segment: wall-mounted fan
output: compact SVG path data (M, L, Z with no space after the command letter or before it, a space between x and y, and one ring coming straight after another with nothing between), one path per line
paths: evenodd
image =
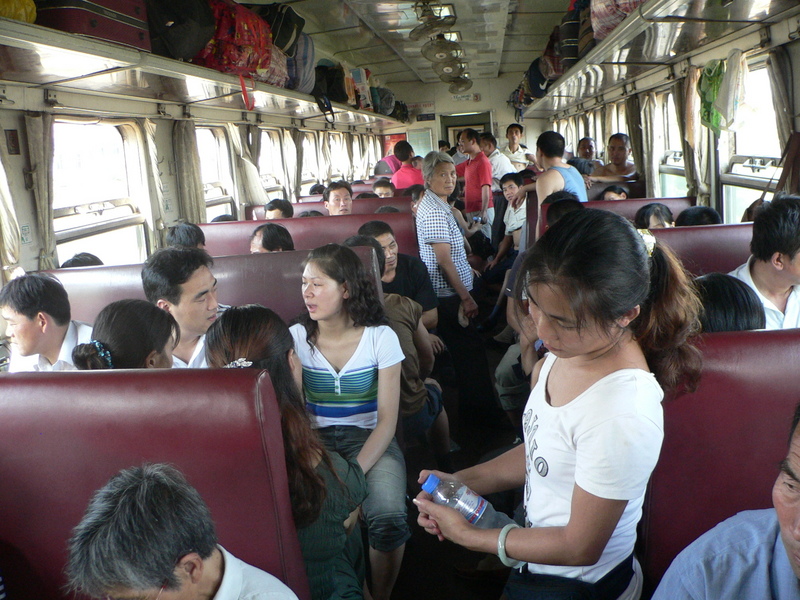
M414 8L421 24L413 29L409 34L410 41L417 41L434 36L449 30L456 22L455 15L439 16L431 5L431 2L424 1L416 3Z
M439 34L433 39L426 43L422 48L421 53L428 60L436 63L445 62L449 62L459 58L462 53L462 48L458 43L447 40L443 34Z
M450 93L456 94L464 92L470 89L473 85L473 81L465 76L457 78L451 82L449 89Z
M465 63L457 60L455 61L451 61L433 64L433 69L443 82L449 83L463 75L466 71L468 65Z

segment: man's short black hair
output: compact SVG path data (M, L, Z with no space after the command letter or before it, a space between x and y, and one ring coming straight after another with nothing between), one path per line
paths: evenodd
M324 194L325 190L325 185L320 183L319 183L312 185L309 191L309 194Z
M204 266L210 269L213 264L213 259L206 251L195 247L169 247L159 250L151 255L145 263L141 274L145 295L151 303L156 304L158 300L163 299L173 304L179 304L181 296L181 287L194 273L198 269Z
M613 140L617 140L622 142L626 147L630 148L631 146L630 138L627 134L623 133L615 133L609 137L609 144Z
M394 147L393 152L395 157L402 162L405 162L412 158L413 154L413 149L409 142L402 140L396 143Z
M383 276L385 268L385 254L380 243L372 236L359 233L358 235L352 236L346 239L343 245L349 247L371 247L375 250L378 263L379 271L380 275Z
M283 218L290 218L294 215L294 210L291 202L284 199L273 199L265 206L265 210L268 211L279 210L281 213Z
M252 234L251 239L260 234L261 240L261 244L263 248L271 252L282 251L294 251L294 245L293 240L289 232L284 226L277 223L266 223L257 227Z
M693 206L683 210L676 218L675 223L676 227L706 225L722 224L722 218L714 208L706 206Z
M513 173L508 173L502 176L499 181L501 188L504 184L510 182L514 182L519 188L524 184L524 180L523 176L515 172L511 172Z
M481 141L488 142L496 148L498 144L496 137L492 133L488 132L484 132L479 135Z
M353 192L351 185L347 181L342 180L333 182L324 190L323 195L323 202L329 202L329 197L331 192L340 189L346 189L350 194L352 199Z
M229 214L223 214L216 217L214 217L211 221L212 223L223 222L234 222L237 220L233 215Z
M555 131L546 131L541 134L537 140L537 147L541 150L545 157L550 158L562 157L564 153L565 145L564 137L559 133Z
M445 148L449 149L450 147L450 143L446 140L439 140L438 143L438 149Z
M546 216L547 226L551 227L563 217L570 212L586 209L585 208L584 204L577 200L574 194L572 198L564 198L549 204Z
M47 314L52 317L58 326L63 326L69 323L71 316L70 305L67 292L61 283L51 275L34 273L25 275L14 279L7 283L0 291L0 307L7 307L31 320L40 312Z
M195 224L187 222L181 222L169 228L166 238L167 245L174 247L192 247L196 248L199 244L205 245L205 237L201 228Z
M764 203L763 207L754 218L751 245L751 252L757 260L769 261L776 252L787 255L792 260L800 248L800 197L782 194L778 194L769 204Z
M800 404L799 402L797 406L796 406L792 420L792 424L789 437L789 442L791 445L791 441L797 428L800 423Z
M72 258L65 261L60 268L68 268L92 266L102 266L104 263L96 255L86 252L76 253Z
M383 221L377 220L373 220L363 224L358 230L358 235L363 235L375 238L388 233L394 236L394 232L389 224Z
M506 135L508 135L509 131L510 131L515 128L522 134L524 133L524 127L520 124L516 123L512 123L507 126L506 131Z
M466 128L460 132L459 137L460 138L462 134L467 140L471 140L479 143L480 138L480 134L474 129L470 128Z
M391 188L393 195L396 191L396 186L387 178L381 178L377 180L372 184L372 190L374 191L378 188Z

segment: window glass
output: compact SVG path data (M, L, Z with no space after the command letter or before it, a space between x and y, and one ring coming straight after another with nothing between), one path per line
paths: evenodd
M281 157L280 135L278 131L270 130L261 130L261 148L258 167L262 185L267 192L277 191L281 189L284 175L283 172L283 164Z
M740 155L774 157L780 157L782 153L778 137L776 119L773 107L772 92L766 67L749 71L745 87L746 91L746 104L742 106L737 118L739 122L735 131L735 154Z
M233 193L234 187L231 164L231 157L224 128L220 127L201 127L196 129L196 134L201 170L201 176L207 208L206 215L209 221L215 217L224 214L236 215Z
M313 184L318 182L318 173L319 171L317 158L316 137L313 132L307 132L303 140L303 162L301 174L302 185L301 192L303 195L308 194L308 190Z

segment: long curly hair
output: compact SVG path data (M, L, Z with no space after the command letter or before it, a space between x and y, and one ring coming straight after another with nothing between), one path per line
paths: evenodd
M279 405L293 516L297 527L301 528L312 523L318 518L327 493L324 481L315 468L320 458L333 474L335 471L329 457L311 423L301 392L294 379L289 359L289 352L294 349L293 339L287 326L274 311L259 305L252 304L227 309L207 331L206 344L207 359L211 367L220 368L240 358L253 362L252 368L265 369L269 372Z
M303 268L311 262L326 275L338 283L346 286L349 297L343 300L343 308L356 327L369 326L388 325L388 321L379 298L376 282L370 278L363 263L351 248L337 244L328 244L311 251L303 264ZM306 312L297 319L306 329L306 339L310 346L314 347L319 333L318 323Z

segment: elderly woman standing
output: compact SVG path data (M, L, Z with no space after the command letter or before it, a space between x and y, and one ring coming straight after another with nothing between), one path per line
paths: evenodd
M445 153L432 151L424 159L422 169L426 190L417 208L417 234L420 256L426 266L439 301L439 313L438 332L452 354L458 384L461 413L468 421L485 424L488 411L497 411L482 338L471 321L478 313L478 307L470 293L473 283L472 271L467 259L461 232L446 200L455 188L457 178L453 159Z

